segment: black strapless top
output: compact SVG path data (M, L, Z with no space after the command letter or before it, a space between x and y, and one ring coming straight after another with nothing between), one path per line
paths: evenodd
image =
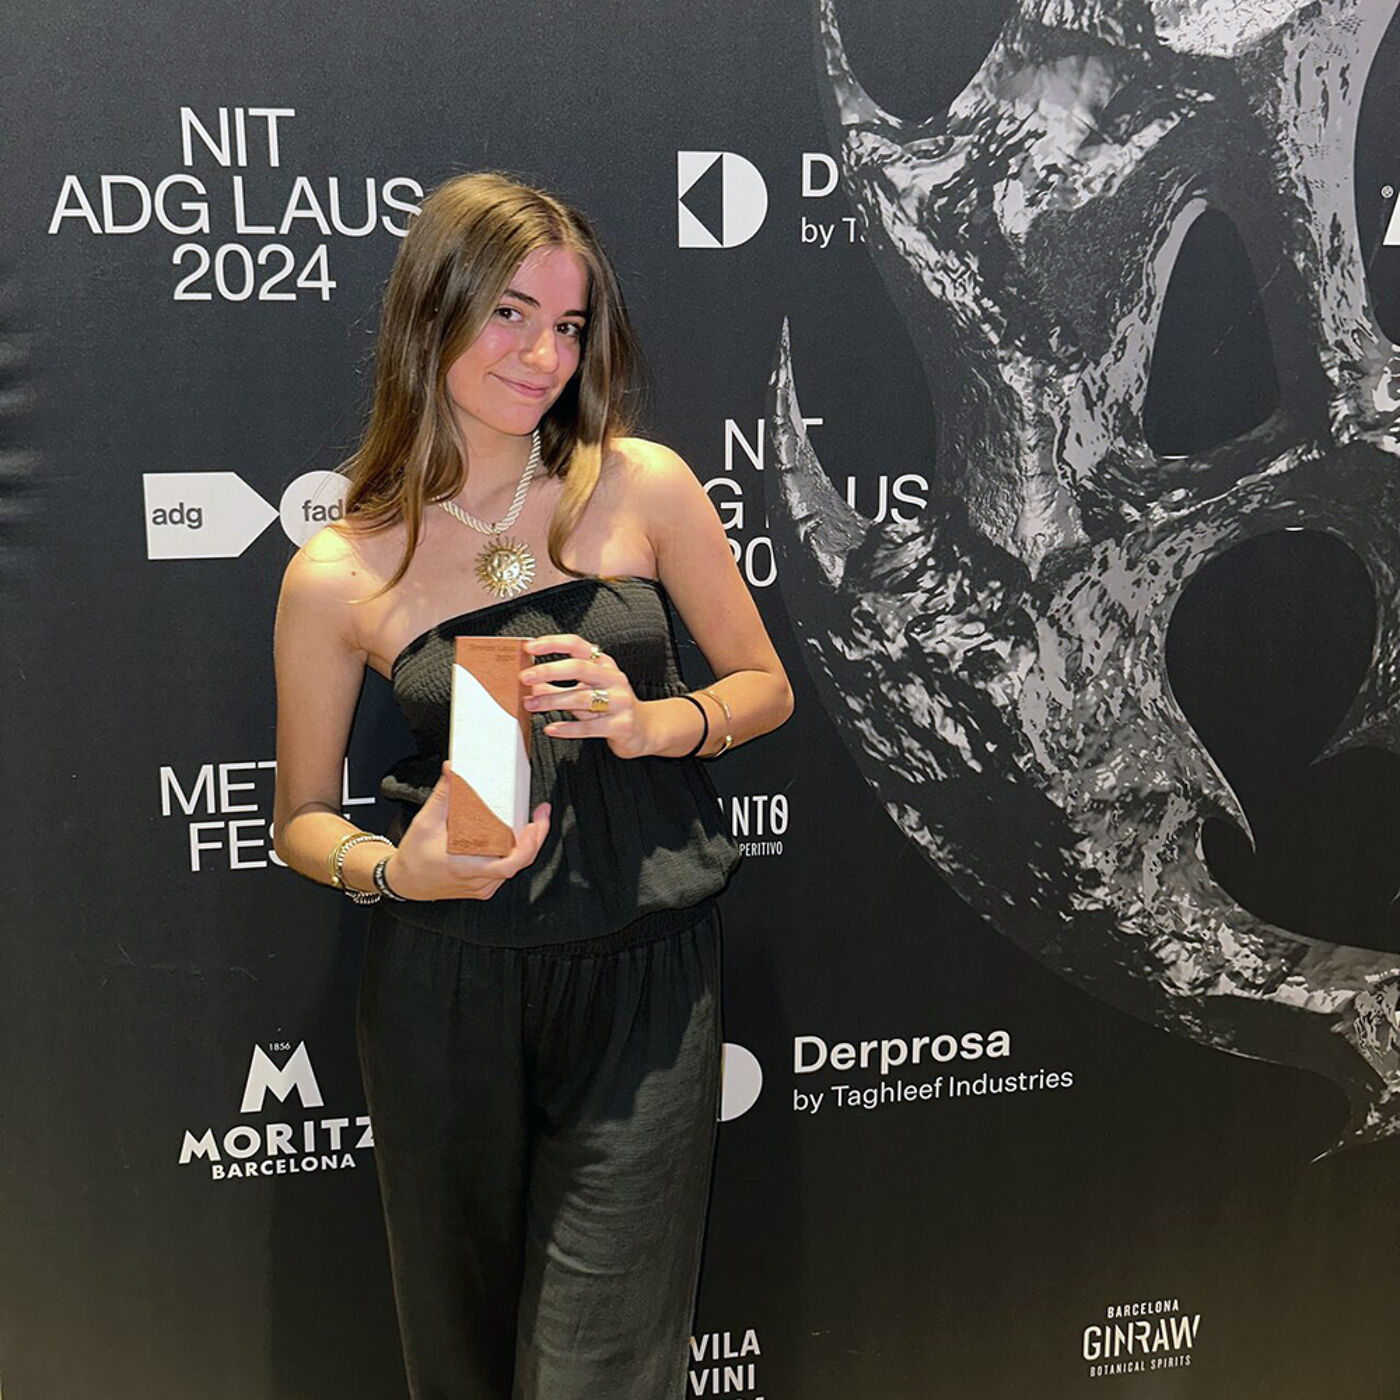
M532 712L530 806L551 802L551 827L536 861L503 884L490 900L385 901L379 908L402 921L481 943L527 948L605 936L658 911L690 908L723 890L741 856L724 825L715 790L700 760L656 757L620 759L599 739L564 739L544 734L543 725L564 712ZM433 789L447 751L454 638L458 635L536 636L572 632L598 644L622 669L640 701L684 694L666 593L659 581L637 577L605 580L587 577L567 580L444 620L410 642L394 661L391 676L394 697L412 729L419 752L396 763L381 781L380 795L405 804L405 822Z

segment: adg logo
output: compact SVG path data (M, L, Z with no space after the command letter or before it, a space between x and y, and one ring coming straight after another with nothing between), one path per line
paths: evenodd
M677 151L677 188L678 246L685 248L731 248L750 240L762 225L768 209L768 191L762 175L748 159L731 152L708 151Z
M315 470L301 474L284 489L276 509L233 471L144 473L142 478L148 559L153 560L239 558L276 518L290 541L298 547L320 529L342 519L349 480L338 472Z
M220 1137L212 1127L199 1134L186 1129L178 1162L183 1166L199 1161L208 1164L212 1180L336 1170L357 1165L353 1152L374 1147L368 1114L353 1117L302 1118L299 1122L269 1121L257 1126L242 1122L226 1129ZM275 1042L268 1049L292 1052L280 1068L261 1045L253 1048L239 1111L243 1115L263 1114L269 1092L282 1105L295 1095L304 1111L324 1108L324 1100L304 1042L292 1049L290 1043Z

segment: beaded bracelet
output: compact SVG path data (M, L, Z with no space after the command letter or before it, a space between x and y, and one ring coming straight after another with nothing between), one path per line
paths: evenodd
M381 896L376 892L354 890L345 885L343 877L343 866L346 853L353 845L367 841L379 842L390 845L394 844L388 837L373 833L355 832L341 839L331 853L329 860L332 887L342 890L356 904L369 904L378 902Z

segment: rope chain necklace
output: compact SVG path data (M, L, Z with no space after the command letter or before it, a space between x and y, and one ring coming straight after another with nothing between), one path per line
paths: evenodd
M532 446L530 456L506 514L494 523L483 522L449 500L436 503L456 519L474 530L491 537L476 558L474 566L476 577L483 587L498 598L506 598L524 591L532 581L536 568L536 558L525 543L502 535L516 520L523 506L530 482L542 464L542 446L540 434L537 428L532 434Z

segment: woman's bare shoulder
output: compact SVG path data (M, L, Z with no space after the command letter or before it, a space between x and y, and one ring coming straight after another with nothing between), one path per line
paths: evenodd
M613 440L603 458L599 486L644 507L649 502L653 508L673 506L697 488L696 478L684 459L672 449L661 443L640 437L624 437Z
M690 471L685 462L674 450L659 442L641 437L620 437L612 440L603 460L603 472L612 471L635 477L665 475L678 469Z
M402 552L403 528L398 524L382 529L370 530L352 521L338 521L321 529L304 541L287 566L283 588L314 596L323 603L349 603L383 585L392 575Z

